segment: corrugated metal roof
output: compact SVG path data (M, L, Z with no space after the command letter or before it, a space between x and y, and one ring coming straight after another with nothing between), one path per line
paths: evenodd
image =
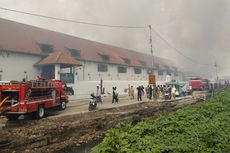
M138 67L144 67L139 61L144 61L147 67L152 67L153 57L150 55L134 51L113 46L104 44L97 42L84 39L52 31L39 28L0 18L0 50L4 50L37 55L48 55L42 51L39 44L48 44L53 46L53 52L48 56L37 64L41 64L41 65L53 63L66 63L64 64L72 63L79 64L79 62L74 60L71 56L68 48L79 50L81 54L79 60L83 60L100 62L104 62L100 55L101 54L109 56L109 61L106 61L106 63L126 65ZM174 62L158 57L154 57L155 64L153 65L159 64L159 66L166 65L170 66L177 67ZM130 59L130 64L126 64L124 58ZM60 52L61 54L57 60L54 59Z

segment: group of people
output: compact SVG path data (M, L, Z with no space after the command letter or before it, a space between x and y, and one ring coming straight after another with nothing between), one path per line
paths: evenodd
M141 86L139 86L136 88L137 92L137 97L138 101L142 101L142 95L144 95L144 88L142 84ZM130 99L134 99L134 87L133 86L129 86L128 92L130 97L132 98Z
M156 100L160 98L167 99L171 99L171 98L175 99L175 98L177 95L177 93L178 95L177 90L175 86L166 85L168 86L164 85L159 85L157 86L153 85L149 85L145 88L147 97L148 98L151 100L152 98Z
M136 88L137 92L137 99L138 101L142 101L142 97L145 95L149 100L154 99L154 100L161 99L174 99L179 95L179 91L178 90L175 86L165 85L157 85L159 86L153 85L149 85L145 87L142 85L141 85ZM112 103L117 102L118 102L118 92L117 87L112 87L113 92L112 93ZM129 86L128 91L128 93L132 100L133 99L134 99L135 88L133 86Z
M175 86L163 85L157 85L159 86L153 85L148 85L145 89L143 85L141 85L136 88L137 92L137 99L138 101L142 101L142 96L146 94L146 97L151 100L152 99L156 100L160 98L167 99L175 99L178 94L178 91ZM130 99L134 99L134 88L135 87L131 86L129 88L129 96L132 98Z

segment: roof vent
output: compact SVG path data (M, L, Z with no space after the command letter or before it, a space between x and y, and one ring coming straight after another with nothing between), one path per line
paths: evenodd
M141 61L139 61L142 67L146 67L147 66L146 62L139 60Z
M121 58L124 60L125 64L129 64L127 65L131 64L131 60L127 58Z
M42 52L47 53L51 53L55 50L53 50L53 45L47 44L38 44L40 48L42 51Z
M110 57L108 55L104 54L98 53L100 56L102 61L106 62L110 61Z
M71 54L74 58L81 58L81 51L76 49L68 48L67 48Z

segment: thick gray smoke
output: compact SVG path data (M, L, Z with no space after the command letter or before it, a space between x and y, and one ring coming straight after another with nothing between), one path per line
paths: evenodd
M229 48L230 36L229 38L230 30L229 24L230 14L229 8L230 0L199 0L194 1L190 0L131 0L55 0L57 1L49 0L20 0L20 4L17 0L0 0L0 6L18 10L50 16L88 22L117 25L147 26L151 24L157 32L161 34L163 38L180 51L183 55L180 54L167 44L153 32L153 43L154 55L169 58L177 62L188 71L193 71L201 75L214 77L215 74L214 67L215 60L217 62L219 74L228 75L230 71L227 64L230 56ZM0 10L0 17L56 31L73 35L79 37L97 41L150 54L149 35L148 28L142 29L118 29L76 24L58 21L8 12ZM188 56L192 61L183 56ZM211 64L209 67L203 64Z
M203 71L208 75L214 73L214 67L202 66L204 64L210 64L214 65L215 60L218 63L219 71L221 70L219 66L223 66L227 64L227 60L223 60L224 55L226 55L229 57L230 54L227 55L229 47L227 46L229 39L226 39L226 35L229 31L228 25L229 21L229 10L228 1L222 0L202 0L198 2L191 1L183 2L181 6L182 11L178 16L178 23L179 23L178 27L171 36L178 39L174 39L175 44L178 44L178 48L181 48L187 52L184 53L197 61L197 63L201 63L196 66L194 65L190 65L191 63L184 61L183 63L188 67L195 71L202 72ZM202 70L206 68L207 71Z

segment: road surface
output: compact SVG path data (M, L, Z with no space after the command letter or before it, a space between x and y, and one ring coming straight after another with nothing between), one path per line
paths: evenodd
M112 103L112 97L110 96L102 97L102 103L98 103L97 108L97 110L106 109L123 106L132 104L139 103L145 101L150 101L155 102L157 101L147 99L146 96L141 99L144 101L137 101L137 99L129 99L131 98L127 95L124 95L119 97L119 102L117 103ZM76 114L82 113L89 112L88 109L89 103L89 99L85 99L83 100L70 100L70 101L67 105L67 106L66 110L62 111L58 111L54 116L53 115L49 117L56 117L57 117Z

